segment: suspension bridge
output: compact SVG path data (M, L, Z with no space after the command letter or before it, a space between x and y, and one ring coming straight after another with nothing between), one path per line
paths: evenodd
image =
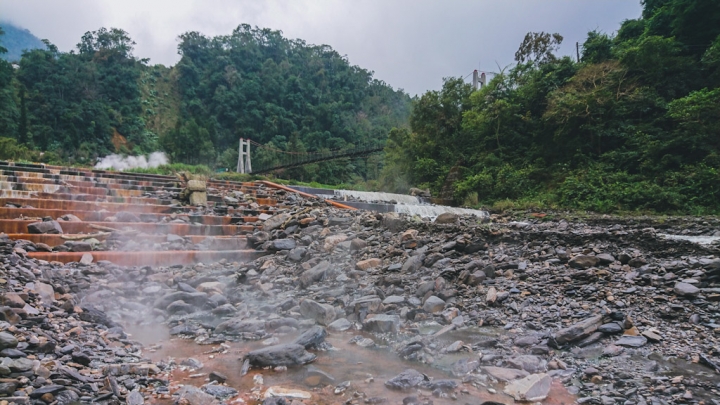
M285 151L267 146L248 139L240 139L239 154L237 168L237 172L258 174L270 172L275 170L292 168L314 163L329 161L342 158L355 158L367 156L377 152L381 152L384 148L384 144L372 143L361 144L353 147L333 150L327 150L307 152L301 152ZM254 168L251 156L251 144L255 151L255 163Z

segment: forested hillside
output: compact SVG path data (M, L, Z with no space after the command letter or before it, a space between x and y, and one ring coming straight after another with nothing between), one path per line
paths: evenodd
M16 71L6 61L0 63L0 136L13 138L28 148L51 152L42 158L83 163L113 152L146 153L163 148L175 162L235 168L238 139L244 137L276 149L296 152L346 148L359 144L376 143L382 145L390 128L405 126L411 105L408 95L372 78L373 73L353 65L331 48L284 38L280 32L241 25L230 35L210 38L191 31L180 36L180 62L172 68L149 64L133 55L134 41L121 29L103 29L86 33L72 52L61 52L48 40L45 48L24 52ZM347 159L313 165L285 173L307 181L338 182L378 178L381 160L375 158ZM258 150L253 160L271 159Z
M642 209L701 213L720 212L720 3L710 0L645 0L642 18L625 21L615 36L591 31L583 44L580 62L553 54L562 37L543 33L529 33L516 55L517 65L495 76L484 88L475 92L460 79L447 79L442 90L425 93L414 105L409 128L392 131L386 151L385 186L400 190L408 184L431 188L437 193L444 190L458 202L491 204L508 199L533 205L570 207L603 211Z
M29 31L21 28L9 23L4 22L0 22L0 29L4 30L4 35L0 36L0 46L4 47L7 51L6 53L0 54L0 59L12 62L15 62L20 60L23 51L45 47L44 43Z

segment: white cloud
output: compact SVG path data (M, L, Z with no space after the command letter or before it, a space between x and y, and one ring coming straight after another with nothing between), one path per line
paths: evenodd
M641 10L639 1L609 0L598 2L571 0L508 0L504 1L366 0L351 1L329 0L187 0L183 1L159 0L1 0L0 16L27 28L41 38L47 38L64 50L73 48L84 32L104 27L124 28L137 43L135 55L150 58L152 63L174 64L177 60L177 35L194 30L209 35L228 34L241 23L282 30L287 37L304 39L311 44L329 44L353 63L374 71L377 78L415 94L440 87L444 76L463 76L476 68L493 71L512 62L514 53L527 31L559 32L566 38L561 53L574 56L574 42L582 42L588 30L597 29L610 33L618 29L621 20L639 17Z

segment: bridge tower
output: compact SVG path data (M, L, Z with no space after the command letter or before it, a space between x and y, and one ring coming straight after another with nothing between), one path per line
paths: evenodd
M237 166L237 172L242 173L252 173L251 157L250 150L250 140L248 139L240 138L239 147L239 154Z

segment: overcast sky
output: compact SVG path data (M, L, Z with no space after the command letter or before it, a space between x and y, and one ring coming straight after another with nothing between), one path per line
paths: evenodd
M174 64L180 58L177 54L178 35L187 31L199 31L207 35L229 34L240 23L281 30L288 38L301 38L312 44L328 44L355 64L375 72L375 76L396 88L403 88L412 95L441 87L443 77L464 76L476 69L493 71L513 63L513 56L526 33L530 31L557 32L566 37L560 54L575 55L575 41L583 42L588 31L596 29L609 33L615 32L623 20L639 17L641 12L639 0L385 0L145 0L0 0L0 18L28 29L42 39L48 39L65 52L75 47L83 33L103 27L117 27L126 30L136 42L135 56L151 59L151 63Z

